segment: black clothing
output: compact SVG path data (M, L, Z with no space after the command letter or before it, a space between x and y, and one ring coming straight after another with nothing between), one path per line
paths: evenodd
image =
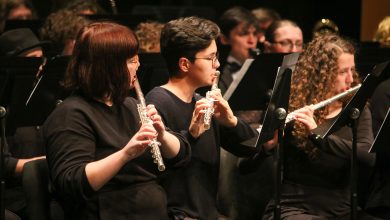
M283 217L299 217L299 215L311 215L327 219L335 219L349 214L350 210L350 161L352 141L352 132L350 127L344 126L334 133L330 135L319 145L310 140L308 144L313 144L317 149L317 156L312 159L304 152L297 147L296 139L292 134L292 125L286 129L284 140L284 181L282 186L281 199L281 211ZM371 119L369 110L366 108L362 113L359 121L357 137L357 145L358 161L372 167L375 159L374 155L367 153L373 140L371 128ZM321 124L315 129L314 133L322 133L331 125L332 119L330 119ZM272 217L273 206L271 204L266 211L265 219Z
M156 179L160 172L153 160L149 150L139 157L128 162L112 179L96 192L92 189L86 176L85 169L86 164L105 158L124 147L140 127L140 120L136 105L137 101L132 98L127 98L122 104L115 104L110 107L95 100L87 100L78 96L73 96L68 98L56 108L46 121L43 129L47 151L47 159L53 183L63 205L65 215L69 219L167 219L166 202L166 196L162 187L157 184ZM181 146L179 154L175 158L163 160L168 167L184 165L189 159L189 145L181 135L175 134L179 138Z
M239 61L230 55L227 58L226 64L223 67L222 73L219 81L218 86L221 91L222 94L224 94L229 87L231 83L233 80L233 75L235 74L241 69L242 65Z
M148 93L146 97L147 102L154 104L167 126L173 130L181 133L187 137L191 144L192 154L190 163L183 168L174 170L168 173L162 180L162 184L167 192L169 212L177 216L181 214L192 218L212 220L218 218L219 214L216 205L218 180L220 157L220 146L233 153L241 152L237 145L241 142L255 136L256 131L239 119L236 128L228 128L220 126L215 120L212 120L212 127L195 140L188 131L190 125L196 101L201 97L195 95L190 103L185 103L174 94L167 90L161 87L156 87Z
M375 173L373 179L371 183L370 192L367 200L366 209L374 215L383 217L387 220L390 216L390 169L389 171L390 163L390 150L379 150L376 154L377 162L375 168ZM374 134L376 135L385 117L387 112L390 107L390 78L379 84L372 96L370 101L371 107ZM389 149L390 146L382 146L382 149Z

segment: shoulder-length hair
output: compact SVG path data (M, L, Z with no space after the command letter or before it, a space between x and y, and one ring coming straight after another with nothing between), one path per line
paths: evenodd
M303 107L305 105L315 104L319 102L330 98L336 94L333 89L336 78L338 74L338 59L341 54L344 53L355 55L355 48L352 42L340 36L331 34L317 37L312 40L304 51L300 56L293 74L292 76L290 102L289 107L290 112ZM295 123L293 134L298 138L298 147L300 148L310 155L314 152L314 147L307 144L307 139L306 128L300 123ZM317 124L321 124L325 121L325 117L329 114L328 107L314 111L314 118ZM352 86L357 85L360 81L356 70L353 71L353 81Z
M98 99L111 100L115 103L122 102L129 93L130 87L130 74L127 67L127 60L137 54L138 48L138 42L134 33L129 28L115 23L107 22L95 22L82 28L77 37L73 53L70 60L64 82L64 87L70 90L77 91L83 96L87 98Z

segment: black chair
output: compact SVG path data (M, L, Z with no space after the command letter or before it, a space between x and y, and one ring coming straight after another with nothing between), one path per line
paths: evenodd
M49 171L47 163L45 159L41 159L28 162L24 165L22 177L23 188L25 192L26 198L27 208L27 213L29 220L47 220L54 219L59 220L64 219L63 211L57 203L53 199L50 188L50 184Z

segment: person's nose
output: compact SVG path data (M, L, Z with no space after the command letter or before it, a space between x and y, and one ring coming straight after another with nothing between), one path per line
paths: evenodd
M346 78L346 82L348 83L352 83L353 81L353 71L351 70L349 70Z

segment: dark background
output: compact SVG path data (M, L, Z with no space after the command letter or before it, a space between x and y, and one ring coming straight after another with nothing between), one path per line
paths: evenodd
M328 18L336 22L340 29L342 35L348 36L359 41L361 16L361 0L329 0L325 1L315 0L116 0L117 9L119 13L136 13L140 14L154 13L158 20L165 21L180 16L187 16L191 13L202 15L206 10L209 19L216 21L223 12L231 7L239 5L251 9L258 7L267 7L272 8L279 12L282 17L296 21L300 26L304 33L305 41L310 40L312 27L314 26L315 22L322 18ZM54 1L44 0L33 0L41 15L45 16L49 13ZM110 14L111 8L108 0L97 0ZM136 9L135 6L146 5L151 8L149 11ZM67 0L57 0L57 2L65 1Z
M216 11L216 19L226 10L236 5L243 6L249 9L253 9L257 7L267 7L275 9L282 17L296 21L300 26L304 33L305 40L309 40L311 37L311 30L315 23L317 21L322 18L328 18L334 21L339 27L342 34L358 40L360 35L360 24L361 0L306 0L180 0L149 0L139 1L117 0L117 7L119 12L123 12L137 5L154 5L167 6L210 7ZM105 4L103 0L101 5Z

